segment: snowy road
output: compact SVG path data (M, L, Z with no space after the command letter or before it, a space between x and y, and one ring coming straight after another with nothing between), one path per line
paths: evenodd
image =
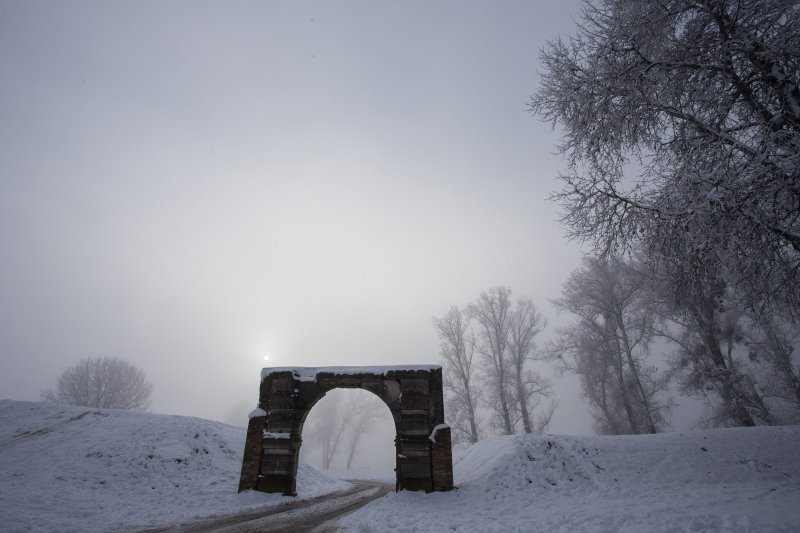
M251 511L215 518L185 523L173 524L160 528L143 530L149 533L176 531L197 533L206 532L259 532L336 531L335 523L339 518L384 495L394 489L393 485L372 481L352 481L353 487L344 491L303 501L293 502L274 508L258 511Z

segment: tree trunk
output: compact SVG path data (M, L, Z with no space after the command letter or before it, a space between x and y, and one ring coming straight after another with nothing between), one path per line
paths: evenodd
M525 433L532 433L533 431L526 399L525 389L522 377L522 368L515 368L518 400Z
M647 428L649 432L653 434L657 433L656 427L653 420L649 400L640 380L639 373L634 361L630 344L622 317L618 314L616 318L623 343L626 357L640 394L640 399L644 410L647 423Z
M346 464L346 469L350 469L352 461L354 457L355 452L357 445L357 441L353 443L353 444L350 448Z
M782 340L769 322L760 325L767 336L769 343L772 347L772 351L775 353L776 365L780 372L784 374L789 383L798 405L800 405L800 377L792 365L792 360L791 356L792 348L786 349Z
M608 403L606 389L606 382L604 378L601 384L601 401L598 403L603 413L610 428L615 435L620 435L621 433L619 425L616 419L612 414L608 406Z
M742 401L744 391L740 391L733 380L734 371L727 366L724 355L723 355L716 335L707 328L703 336L704 342L713 363L721 374L721 379L717 378L721 386L722 399L734 419L743 426L750 427L755 426L755 422Z
M509 435L513 434L513 427L510 416L510 410L505 393L503 387L504 383L503 382L498 392L500 396L501 405L502 413L502 418L504 426L504 434Z
M503 425L504 434L509 435L513 434L513 425L511 420L510 407L508 403L508 399L506 393L506 364L504 355L505 345L504 347L505 339L502 344L497 346L495 351L496 365L496 369L498 373L498 378L496 384L497 388L496 392L499 396L501 407L501 414ZM495 338L500 338L499 332Z
M467 400L468 420L470 428L470 444L478 443L478 431L475 416L475 410L471 392L468 388L467 393Z
M606 340L607 344L614 361L614 366L620 394L620 397L628 419L631 433L636 434L640 433L638 423L628 396L624 379L624 371L622 361L622 355L616 330L613 327L612 322L608 316L604 316L606 327Z

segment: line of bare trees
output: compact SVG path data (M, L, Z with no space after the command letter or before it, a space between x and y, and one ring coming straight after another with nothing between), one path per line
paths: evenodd
M453 305L443 316L432 319L439 336L446 394L447 413L455 441L471 444L476 442L490 430L507 435L518 432L541 433L548 427L555 409L551 382L532 368L540 356L534 341L537 335L544 329L546 321L530 299L522 297L513 302L510 289L506 287L494 287L481 293L476 300L462 308Z
M800 313L800 10L792 2L728 2L723 0L647 2L628 0L586 0L580 13L575 35L549 42L542 50L543 78L530 103L530 112L560 127L558 150L567 162L561 189L552 196L562 206L562 221L568 236L590 245L595 256L570 278L555 305L578 318L560 333L549 350L565 370L578 373L594 414L596 429L603 432L653 432L664 426L670 403L664 385L672 377L681 394L703 397L709 405L705 425L753 425L800 421L800 372L796 358Z
M535 433L544 431L550 423L555 405L552 383L534 369L536 363L554 362L559 372L576 374L597 434L629 434L652 433L667 430L675 394L702 399L707 407L696 424L703 427L745 426L800 423L800 368L796 358L800 331L790 315L763 312L741 304L742 298L719 277L696 278L694 290L676 292L669 264L653 265L642 260L612 256L604 258L588 257L563 285L561 296L550 302L569 319L538 351L534 342L547 322L528 297L512 301L510 289L498 286L481 293L477 299L462 308L455 306L432 320L439 337L443 364L447 414L455 441L469 445L489 434Z
M668 388L672 382L680 394L704 399L708 409L698 424L704 427L769 425L800 422L800 369L795 359L800 333L790 317L764 313L740 304L734 288L726 285L719 279L695 279L696 287L677 298L669 269L662 264L655 271L644 262L610 257L605 259L587 258L582 268L572 273L554 304L574 317L569 325L559 330L546 349L547 357L557 362L562 372L572 372L579 376L583 394L590 407L596 432L609 434L652 433L666 429L672 403Z

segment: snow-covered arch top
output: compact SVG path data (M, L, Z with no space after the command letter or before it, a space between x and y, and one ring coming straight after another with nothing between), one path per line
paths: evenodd
M382 399L392 413L397 431L396 444L396 464L397 490L447 491L452 489L452 459L450 429L444 422L444 411L441 367L437 365L399 366L331 367L286 367L264 368L261 373L259 405L251 414L247 432L239 490L255 490L295 495L297 470L303 422L312 406L329 391L336 388L360 388L372 392Z

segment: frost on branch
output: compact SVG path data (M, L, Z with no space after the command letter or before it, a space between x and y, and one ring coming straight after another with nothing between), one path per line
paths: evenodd
M685 279L675 281L678 297L690 288L681 282L709 270L721 272L727 284L737 288L742 297L766 307L787 307L797 314L800 302L800 99L798 76L800 57L800 12L793 3L746 0L739 2L671 0L656 3L627 0L598 0L585 3L577 36L552 42L541 51L544 70L541 86L531 100L530 111L564 129L559 149L569 166L561 178L564 187L553 196L562 206L564 223L571 237L592 243L597 253L641 250L654 264L665 257L682 256Z

